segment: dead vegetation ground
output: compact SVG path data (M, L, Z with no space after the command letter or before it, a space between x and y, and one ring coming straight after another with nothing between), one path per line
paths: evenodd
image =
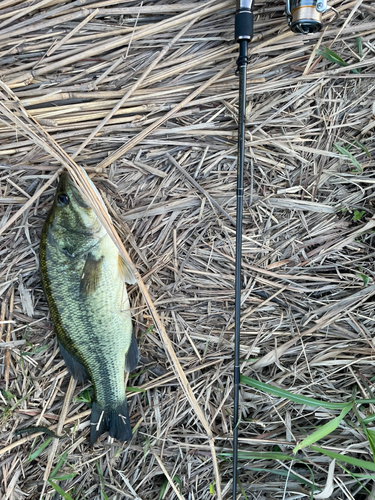
M193 2L44 1L38 3L4 0L0 4L0 79L15 93L13 98L3 85L0 114L0 216L1 448L0 452L1 494L4 499L59 499L48 478L73 499L134 499L183 498L193 500L231 497L232 376L233 366L234 238L236 163L237 78L234 73L237 48L233 41L234 2ZM250 50L247 116L246 191L243 230L243 312L241 350L242 374L300 395L337 403L373 396L374 362L374 184L373 135L374 125L375 5L369 1L331 1L340 17L317 35L299 36L289 32L283 14L284 2L256 1L255 34ZM195 396L212 431L217 456L213 458L205 430L175 376L164 345L137 285L129 288L141 358L140 369L129 378L129 399L134 435L131 443L112 442L106 435L90 450L88 443L90 385L77 386L65 419L61 419L69 378L57 346L38 271L38 246L42 225L52 201L59 164L15 119L30 114L78 164L86 168L108 205L114 223L147 287ZM310 498L328 485L319 498L372 499L374 471L342 461L332 465L331 457L308 446L293 457L293 447L316 429L339 415L340 411L295 402L241 386L240 477L243 498L260 500ZM324 449L373 463L371 421L360 422L375 412L372 404L356 405L332 432L316 443ZM42 425L55 430L60 417L62 438L54 441L46 434L22 437L13 434L20 427ZM328 46L350 66L341 66L315 53ZM213 459L218 466L221 485L215 480ZM284 453L260 456L253 452Z

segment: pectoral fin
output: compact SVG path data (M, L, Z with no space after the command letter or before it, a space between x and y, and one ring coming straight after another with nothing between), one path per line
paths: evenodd
M136 281L134 275L132 271L129 267L128 265L123 258L119 255L118 258L118 262L119 272L121 277L126 283L130 284L134 284Z
M128 372L134 371L138 364L139 358L138 348L136 338L134 334L134 332L132 332L132 337L131 344L125 358L125 371Z
M82 295L89 295L95 291L100 281L102 261L104 257L102 255L99 259L95 259L92 254L88 254L88 256L81 276L80 291Z

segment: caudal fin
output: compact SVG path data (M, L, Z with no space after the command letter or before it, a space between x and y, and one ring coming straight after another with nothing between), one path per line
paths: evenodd
M96 402L93 403L91 415L90 445L91 447L104 432L109 431L109 435L121 441L130 441L132 437L132 432L129 417L127 404L126 400L115 409L106 410L101 408Z

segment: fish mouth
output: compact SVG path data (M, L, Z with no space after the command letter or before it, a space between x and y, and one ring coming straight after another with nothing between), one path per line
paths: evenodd
M58 186L58 191L60 191L65 192L67 188L68 184L71 184L71 180L69 175L67 171L66 173L65 171L60 174Z

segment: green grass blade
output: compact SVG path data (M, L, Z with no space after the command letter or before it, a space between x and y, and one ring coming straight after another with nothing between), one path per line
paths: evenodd
M375 463L351 457L334 452L315 446L311 446L311 450L312 449L329 457L345 463L346 463L368 470L375 472Z
M240 490L244 499L245 500L249 500L240 481L238 481L238 485L240 488ZM210 494L215 495L215 491L212 493Z
M38 457L42 452L49 444L51 442L52 438L48 438L39 448L29 455L28 460L29 461L31 461Z
M373 456L373 460L374 460L375 454L375 431L368 429L364 426L364 429L367 436L370 447L372 451Z
M375 419L375 413L374 413L362 420L362 423L366 425L374 421Z
M292 471L280 469L271 469L252 467L247 467L248 470L251 470L257 472L263 472L271 474L279 475L280 476L287 477L291 480L293 480L302 484L310 487L313 488L314 493L321 491L321 488L316 486L314 487L312 482L297 475L292 472Z
M366 491L369 496L368 495L367 500L370 500L370 498L374 500L375 498L375 497L371 492L371 491L367 489L365 485L360 482L358 478L359 475L353 473L344 466L344 465L340 463L336 464L341 467L346 473L354 479L361 488L362 489Z
M54 479L57 481L61 481L70 479L74 478L77 474L75 471L74 473L66 474L62 476L54 476Z
M317 54L323 57L329 61L337 64L340 66L345 67L349 65L348 63L343 60L340 56L333 51L327 47L323 46L323 48L316 51L316 55ZM359 73L360 72L356 69L352 69L351 71L355 73Z
M32 393L33 389L31 390L19 400L10 408L10 412L12 413L15 409L18 406L24 401L28 398L28 396Z
M158 498L158 500L161 500L164 494L169 483L168 479L166 479L163 483L160 490ZM180 493L182 490L182 484L181 480L179 476L175 475L173 478L173 481L177 483L179 488Z
M91 409L93 397L93 389L94 388L90 387L86 389L85 389L74 398L74 401L81 402L83 402L86 403Z
M65 462L66 464L66 457L68 453L68 451L65 451L61 456L58 462L55 467L52 471L50 475L49 480L50 480L54 479L60 469Z
M2 391L4 398L8 401L12 401L10 400L16 397L9 391L5 390L4 390Z
M342 410L339 416L333 419L322 426L306 438L301 442L293 449L293 453L297 453L301 449L311 445L330 434L338 427L340 423L348 412L352 409L353 403L348 403L346 407L342 409Z
M359 172L362 172L362 167L352 154L345 148L336 143L335 142L334 146L337 151L341 154L347 157L350 162L357 168Z
M317 400L306 396L297 395L293 394L288 391L276 387L269 384L263 383L249 377L241 376L240 382L244 384L252 387L266 393L282 398L286 398L296 403L306 405L312 407L322 407L328 409L343 409L349 403L332 403L324 401Z
M71 496L63 490L60 487L60 486L53 482L54 481L49 480L50 485L52 486L57 493L59 493L64 500L73 500Z
M371 159L371 155L367 147L357 140L354 140L353 143L353 145L356 145L365 152L367 156Z
M361 219L362 217L366 212L365 210L361 211L357 210L354 210L353 221L357 221ZM365 275L361 274L360 276L362 277L366 277Z
M335 63L341 66L348 66L348 63L347 63L337 54L333 51L327 47L323 46L322 49L318 49L315 53L325 58L330 61L330 62Z
M163 483L162 485L159 493L158 500L161 500L162 499L168 485L168 480L166 479Z
M370 278L370 277L363 274L364 273L359 273L359 277L363 280L364 286L368 286Z
M173 482L174 481L178 484L179 488L180 493L182 490L182 484L181 480L179 476L175 475L173 478Z
M126 392L142 393L147 391L144 390L146 389L141 389L137 387L130 387L130 386L126 388Z

